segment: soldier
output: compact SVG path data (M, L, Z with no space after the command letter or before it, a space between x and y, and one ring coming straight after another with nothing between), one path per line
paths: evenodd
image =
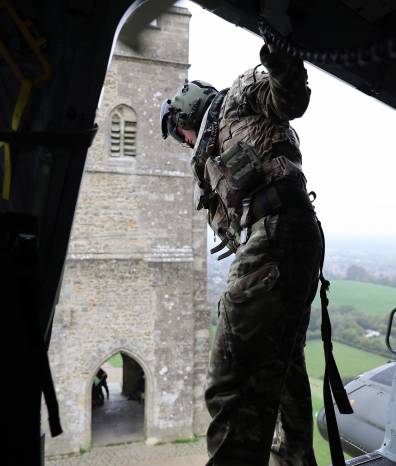
M302 171L298 136L288 121L303 115L309 103L310 91L307 85L307 75L302 60L285 55L265 44L260 51L260 61L267 71L258 66L240 75L229 89L219 92L211 85L202 81L186 82L173 98L162 103L160 115L163 137L171 136L194 149L191 163L194 176L194 200L196 209L207 208L209 224L222 241L215 251L227 245L229 251L220 258L235 252L235 258L230 268L226 289L219 302L217 331L211 354L205 398L212 420L207 433L209 459L208 466L268 466L277 418L280 419L282 435L273 457L283 466L316 466L312 444L313 428L310 388L304 360L305 337L310 315L310 306L316 292L322 253L322 241L315 214L305 187L306 181Z

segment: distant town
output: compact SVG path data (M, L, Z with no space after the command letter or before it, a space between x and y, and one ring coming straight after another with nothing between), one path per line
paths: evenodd
M333 328L333 336L336 341L387 357L389 353L384 342L389 312L396 306L396 243L389 238L344 238L328 237L326 241L325 276L332 282L329 295L330 303L329 307ZM208 253L208 299L211 309L211 324L216 326L217 314L217 302L225 287L227 275L233 256L218 262L215 256ZM311 340L320 338L320 327L321 321L320 304L318 296L313 303L311 320L307 338ZM208 232L208 250L214 245L213 234Z
M330 278L346 279L392 286L396 287L396 241L388 237L380 238L343 238L329 237L327 240L326 249L325 270Z
M326 240L325 275L330 279L339 279L354 280L363 282L381 284L396 287L396 241L388 237L380 238L368 238L354 237L342 238L328 236ZM209 284L222 284L234 256L233 255L228 258L221 261L217 261L217 255L210 255L209 249L220 241L215 242L213 233L208 231L208 280Z

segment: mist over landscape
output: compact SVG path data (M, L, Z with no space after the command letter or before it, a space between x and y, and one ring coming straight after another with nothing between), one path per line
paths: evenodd
M325 276L330 280L329 305L329 312L332 325L333 343L333 351L344 385L360 374L386 363L392 357L385 344L385 337L389 313L396 305L396 242L389 235L377 236L337 236L328 234L326 238ZM317 295L313 303L305 350L306 361L310 382L314 416L323 408L323 394L324 358L320 327L321 323L320 301ZM211 313L211 335L213 339L217 320L217 302L226 285L226 279L229 267L235 255L220 261L215 260L217 255L211 255L209 249L220 242L214 242L213 232L208 229L208 297ZM328 444L319 433L315 421L314 448L319 466L325 466L331 463Z
M384 341L387 319L390 311L396 306L396 242L387 236L379 237L346 236L344 237L327 235L326 240L326 252L324 274L331 282L329 297L334 339L378 353L388 355ZM211 310L212 324L216 324L217 314L217 302L225 287L228 270L234 255L221 261L217 261L217 255L211 255L209 249L220 241L214 242L214 234L208 229L208 299ZM310 339L320 338L320 303L317 295L312 305L313 309L308 337Z
M396 239L385 235L381 237L347 236L343 237L339 236L325 234L326 238L326 253L324 270L329 279L334 278L342 278L355 279L359 281L387 284L392 286L396 286ZM211 255L209 251L213 246L219 243L220 240L214 241L214 236L212 231L208 228L208 280L218 274L222 276L227 273L229 266L233 259L234 255L222 261L217 261L217 255Z

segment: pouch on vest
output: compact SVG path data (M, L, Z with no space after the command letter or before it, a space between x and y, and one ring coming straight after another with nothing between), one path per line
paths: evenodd
M302 171L302 167L300 163L294 162L290 160L285 156L281 155L263 164L263 172L265 181L269 184L280 180L287 179L294 181L301 182L304 187L306 183L306 179Z
M246 193L255 188L262 177L262 167L260 162L253 147L242 141L239 142L216 158L209 158L206 163L205 168L205 177L209 182L212 188L218 193L226 208L234 208L239 209L241 206L241 202Z

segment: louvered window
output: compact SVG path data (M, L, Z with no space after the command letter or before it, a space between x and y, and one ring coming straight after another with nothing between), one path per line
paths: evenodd
M137 125L136 114L133 109L125 105L121 105L114 109L111 115L110 155L113 157L136 156L136 141Z
M120 116L116 113L112 115L111 126L111 155L114 156L120 156L121 154L120 150L121 134L121 120Z
M125 121L124 124L124 155L127 156L135 156L136 154L136 121Z

